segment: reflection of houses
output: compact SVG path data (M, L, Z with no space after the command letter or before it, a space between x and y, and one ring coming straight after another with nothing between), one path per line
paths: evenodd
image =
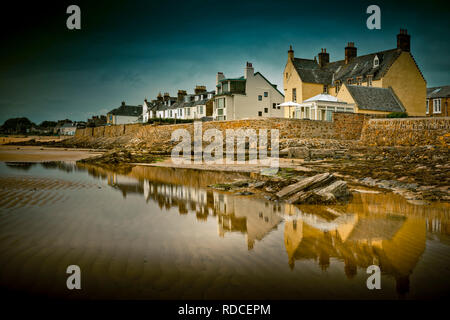
M108 184L112 186L114 188L119 189L122 193L124 198L129 194L133 193L142 194L143 192L143 183L133 178L128 177L124 175L120 175L115 173L110 174L112 175L108 175L107 180L108 178Z
M216 209L219 213L219 235L224 237L227 232L237 232L246 233L248 248L252 249L256 240L261 240L283 220L278 213L281 211L281 204L267 201L257 201L254 199L231 196L219 193L214 193L214 204Z
M365 268L373 264L379 265L382 271L394 276L396 280L398 293L403 294L409 291L409 277L425 249L426 226L424 220L410 217L383 214L385 215L364 216L353 214L331 215L327 218L306 214L300 210L295 220L285 222L285 247L288 255L289 265L293 268L296 260L311 259L317 260L322 269L326 270L330 264L331 258L337 258L345 263L344 271L350 279L356 275L358 267Z

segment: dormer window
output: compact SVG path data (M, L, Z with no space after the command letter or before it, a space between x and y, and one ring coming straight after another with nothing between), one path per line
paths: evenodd
M329 86L325 85L323 87L323 92L324 94L328 94L328 87Z
M373 66L374 68L379 66L379 60L378 56L375 56L373 62Z
M367 86L371 87L372 85L372 75L368 75L367 78Z
M357 85L362 85L362 77L358 77L356 78L357 82Z
M336 92L337 93L338 93L340 89L341 85L341 83L338 79L336 82L335 80Z
M352 83L352 78L348 78L350 79L347 79L347 84L351 85Z

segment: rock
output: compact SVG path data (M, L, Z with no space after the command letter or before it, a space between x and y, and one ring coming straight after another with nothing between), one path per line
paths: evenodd
M276 196L281 199L286 198L294 194L304 190L309 189L315 188L328 183L334 180L334 176L329 173L319 174L314 176L305 178L296 183L290 185L284 188L277 193Z
M251 187L256 188L261 188L267 183L264 181L260 181L253 183L251 186Z
M297 204L307 203L311 204L315 204L319 203L328 204L334 203L338 200L344 200L348 199L351 195L348 189L347 182L340 180L334 182L324 187L320 187L310 191L301 191L291 196L287 201L288 203Z
M312 159L321 158L333 158L335 155L335 150L331 149L311 149L310 152L310 156Z
M323 188L316 192L317 193L326 197L328 197L328 195L332 195L335 199L341 199L348 198L350 195L347 184L346 182L342 180L338 180Z
M305 147L289 147L291 148L287 148L288 156L288 158L297 158L302 159L309 158L310 156L310 152L309 148Z
M246 180L240 180L236 181L230 184L233 187L240 188L244 187L248 187L249 186L249 182Z
M248 191L244 191L242 192L238 192L234 194L239 195L246 196L249 195L253 195L254 193Z

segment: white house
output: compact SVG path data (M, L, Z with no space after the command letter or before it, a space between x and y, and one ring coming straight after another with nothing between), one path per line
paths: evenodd
M226 78L220 71L216 77L217 93L214 98L213 111L213 118L216 120L232 120L248 118L269 117L283 117L283 110L278 105L284 101L284 96L277 88L277 86L268 81L259 71L255 73L251 63L247 63L244 72L244 76L237 78Z
M114 109L107 113L107 123L114 125L125 124L136 123L140 122L140 118L142 117L142 112L143 106L134 106L126 105L125 102L122 102L121 106L115 109Z
M68 135L72 136L75 135L75 134L77 127L75 123L71 123L67 122L68 123L64 123L60 128L59 131L61 135Z
M350 104L339 100L335 97L328 94L323 93L315 96L306 100L302 103L295 107L295 118L302 119L321 120L332 121L332 112L354 112L354 104Z

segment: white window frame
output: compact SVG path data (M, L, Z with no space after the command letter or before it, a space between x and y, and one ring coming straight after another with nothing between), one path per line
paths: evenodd
M375 56L373 62L373 66L374 68L379 66L379 60L378 56Z
M441 112L441 100L440 98L438 99L433 99L433 114L440 114Z

